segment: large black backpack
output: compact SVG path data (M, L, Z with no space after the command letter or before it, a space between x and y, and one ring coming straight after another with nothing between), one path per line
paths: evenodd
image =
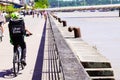
M16 20L10 20L8 25L9 27L9 31L11 36L20 36L25 34L25 25L23 19L20 19Z

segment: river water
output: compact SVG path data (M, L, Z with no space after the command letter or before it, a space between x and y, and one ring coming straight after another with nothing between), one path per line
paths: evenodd
M67 26L79 27L81 32L82 38L85 41L89 44L95 46L96 46L100 53L106 57L106 58L110 60L112 66L114 71L114 73L116 80L120 80L120 17L118 17L119 12L118 11L110 12L80 12L77 11L73 12L64 12L54 13L63 20L66 20L67 22Z

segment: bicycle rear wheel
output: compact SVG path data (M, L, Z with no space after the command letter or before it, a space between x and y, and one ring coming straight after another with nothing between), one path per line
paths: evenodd
M16 77L19 71L20 62L19 61L19 55L18 50L15 54L14 52L13 62L13 66L14 76Z

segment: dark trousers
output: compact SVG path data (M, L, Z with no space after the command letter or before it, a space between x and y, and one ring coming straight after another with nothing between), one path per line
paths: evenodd
M22 52L21 59L25 59L26 57L26 44L24 40L24 37L20 37L20 35L18 38L18 36L14 38L13 41L14 48L14 52L16 52L18 46L20 46L22 50Z

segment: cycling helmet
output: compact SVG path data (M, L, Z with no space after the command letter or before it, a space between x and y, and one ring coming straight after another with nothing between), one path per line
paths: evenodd
M15 12L11 14L11 18L14 19L18 19L20 17L19 13Z

